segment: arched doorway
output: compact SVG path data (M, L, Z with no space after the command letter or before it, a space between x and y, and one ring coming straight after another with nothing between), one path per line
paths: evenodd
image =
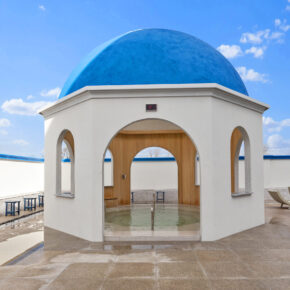
M146 119L140 121L134 122L120 130L112 139L107 148L111 151L114 158L114 180L112 189L104 188L105 219L104 232L104 236L105 240L129 240L138 237L138 241L149 236L155 240L166 239L170 237L177 240L195 240L200 239L199 228L200 182L196 182L196 167L200 162L196 162L197 156L197 150L194 144L188 136L181 128L174 124L164 120L156 119ZM147 204L144 208L147 218L142 225L142 211L137 211L136 214L132 214L136 208L136 204L132 204L131 183L132 179L131 172L131 164L138 152L149 147L157 147L162 148L170 152L173 156L178 168L177 181L178 179L178 197L174 208L172 206L162 206L165 211L165 220L170 223L159 225L158 230L164 230L159 236L156 230L149 227L152 222L152 215L150 219L151 206L153 199L149 197L143 204ZM136 220L141 219L140 227L136 229ZM157 195L158 188L152 188L152 191ZM167 230L166 235L163 233ZM165 201L164 205L168 205Z

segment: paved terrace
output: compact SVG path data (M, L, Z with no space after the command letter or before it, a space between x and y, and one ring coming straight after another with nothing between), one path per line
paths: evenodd
M35 252L15 265L0 267L0 289L119 289L130 289L134 290L143 289L281 289L290 289L290 210L280 209L278 205L266 205L266 224L262 226L231 236L216 242L206 242L159 244L102 244L97 246L89 243L83 243L83 248L79 252L73 249L82 244L77 238L74 243L69 243L64 236L63 244L66 251L49 249L45 251L42 249Z
M27 217L36 213L42 212L43 211L43 207L41 207L37 206L35 210L28 211L24 211L22 208L19 215L18 216L17 212L15 216L7 215L9 216L1 215L0 216L0 226L22 218Z

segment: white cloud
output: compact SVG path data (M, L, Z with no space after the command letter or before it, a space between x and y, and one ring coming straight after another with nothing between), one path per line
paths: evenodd
M264 132L265 134L269 133L273 135L268 136L268 137L265 144L267 149L266 153L269 154L282 154L290 154L290 140L284 138L279 134L277 134L287 127L290 127L290 118L285 119L280 121L277 121L270 117L263 117L263 122Z
M244 81L260 82L264 83L268 82L268 81L265 74L261 74L257 72L252 69L247 69L246 67L242 66L240 67L238 67L237 70L241 77Z
M267 125L265 126L270 125L278 123L272 119L274 118L268 117L263 117L263 125Z
M40 94L43 97L53 97L57 98L59 95L61 91L62 90L58 87L48 90L42 90Z
M273 40L277 40L281 39L284 35L284 33L277 31L276 32L272 32L266 39Z
M270 41L273 40L277 40L278 42L282 42L281 38L284 36L284 33L279 31L271 32L271 30L270 29L266 29L264 30L258 31L254 33L247 32L242 34L240 41L242 43L261 44L262 43L266 40ZM287 31L287 25L285 25L286 22L283 24L280 23L280 19L276 19L275 22L275 26L279 25L279 28L284 31Z
M279 19L275 19L274 23L276 24L274 25L279 27L281 23L281 20Z
M251 48L246 50L246 54L254 54L252 55L256 58L262 58L265 50L267 48L265 47L258 47L252 46Z
M288 127L290 127L290 118L282 120L283 121L277 121L270 117L263 117L263 122L264 128L267 132L271 133L276 132L280 132L283 128Z
M283 22L281 20L279 26L278 26L282 31L287 32L289 29L290 31L290 25L288 24L286 19L284 19Z
M258 31L254 33L247 32L242 34L241 39L240 37L240 42L243 43L249 43L258 44L262 43L264 38L268 38L270 33L270 29L266 29L264 30Z
M290 25L288 24L286 19L285 18L282 22L280 19L275 19L275 23L274 21L276 27L277 27L281 30L285 32L288 32L286 31L290 30ZM283 37L284 33L281 33L281 32L280 33ZM276 34L277 36L277 33Z
M46 9L47 8L43 5L39 5L38 7L41 11L45 11Z
M222 44L216 49L221 53L225 56L225 57L230 59L233 58L240 56L243 54L241 49L240 46L236 45L228 45Z
M11 114L24 115L31 116L36 115L38 111L49 105L53 103L53 102L40 101L36 102L25 102L20 98L18 99L14 99L8 100L3 103L1 107L3 111Z
M290 25L289 24L285 25L287 24L283 25L282 26L281 24L280 29L286 32L290 29Z
M286 139L284 139L281 135L277 134L273 134L268 137L266 143L267 150L267 154L272 154L276 155L279 154L283 155L286 154L290 154L290 140Z
M282 136L278 134L274 134L274 135L269 136L267 140L267 145L271 148L279 148L281 145L282 140L283 140Z
M0 119L0 127L9 127L11 124L9 120L5 118L1 118L3 119Z
M6 135L8 134L7 130L1 128L6 128L11 126L11 122L7 119L5 118L1 118L0 121L0 135Z
M25 98L28 100L30 100L34 98L33 95L29 95Z
M17 139L12 142L12 143L16 145L25 146L30 145L28 144L30 143L25 140L21 139Z
M287 5L286 8L287 11L290 11L290 5Z

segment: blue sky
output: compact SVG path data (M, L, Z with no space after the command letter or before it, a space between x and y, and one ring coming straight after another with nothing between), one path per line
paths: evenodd
M173 1L169 0L124 1L47 1L0 0L0 153L30 156L42 156L44 141L43 118L36 114L37 109L56 100L57 95L72 70L84 56L99 44L127 31L143 28L165 28L179 30L193 35L207 42L222 52L232 63L243 77L250 96L271 105L271 109L265 113L264 124L264 142L270 154L290 154L290 0L272 0L264 1L258 0L214 1L202 0L198 1L190 0Z

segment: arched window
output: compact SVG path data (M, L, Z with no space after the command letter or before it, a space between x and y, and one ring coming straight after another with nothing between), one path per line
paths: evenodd
M251 194L251 168L250 163L251 165L250 158L250 141L247 133L244 128L240 127L234 128L231 138L231 191L233 196L237 195L246 194ZM244 170L243 172L239 172L239 168ZM241 162L238 161L241 160Z
M108 148L105 154L104 172L104 186L113 186L114 184L114 164L113 155L112 153Z
M56 184L56 195L64 197L74 197L75 192L74 169L75 158L74 153L74 139L71 132L65 129L60 135L58 139L57 146L57 153Z

